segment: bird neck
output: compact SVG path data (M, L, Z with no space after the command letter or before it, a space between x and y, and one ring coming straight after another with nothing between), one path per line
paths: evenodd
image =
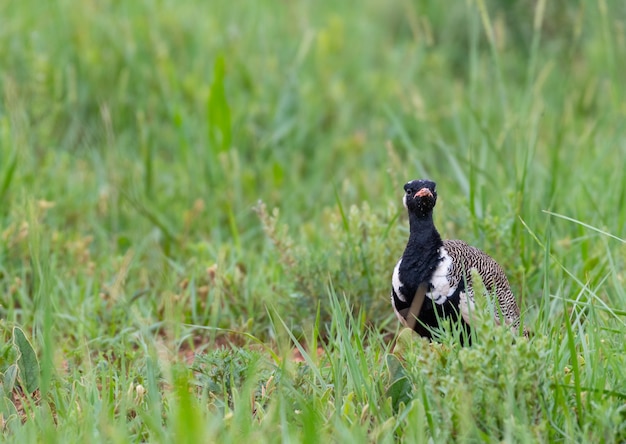
M434 224L432 212L431 212L426 215L422 216L411 213L409 215L409 224L410 228L409 243L415 247L422 245L424 246L431 247L436 246L438 249L442 244L441 238Z
M410 226L410 233L406 249L404 255L406 262L406 266L412 268L420 280L428 279L439 261L439 248L444 244L434 224L431 211L428 215L422 216L410 214L409 218Z

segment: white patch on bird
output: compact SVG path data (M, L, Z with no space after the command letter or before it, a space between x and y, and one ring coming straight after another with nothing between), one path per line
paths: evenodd
M441 260L439 264L433 273L430 283L431 285L431 289L427 294L428 297L432 299L435 303L440 305L446 302L446 301L455 291L457 287L452 287L448 278L450 268L452 265L452 259L445 248L441 247L439 251Z
M467 296L467 292L461 292L459 296L459 306L462 317L467 324L471 325L470 321L475 315L475 304L472 298Z
M408 209L407 204L407 194L405 193L403 197L403 203L404 207Z
M396 265L393 271L392 280L392 285L395 292L397 296L401 301L406 302L406 299L400 290L400 287L402 287L402 284L399 277L399 268L402 261L402 259L400 259Z

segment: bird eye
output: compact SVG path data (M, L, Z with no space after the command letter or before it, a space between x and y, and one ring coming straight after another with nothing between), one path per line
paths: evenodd
M410 189L406 189L406 194L408 195L412 194L412 190Z

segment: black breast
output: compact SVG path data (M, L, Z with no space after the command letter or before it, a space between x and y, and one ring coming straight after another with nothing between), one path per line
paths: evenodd
M459 305L460 293L465 290L462 282L453 294L442 304L436 304L428 297L426 297L414 328L415 331L422 336L432 339L433 335L433 331L441 327L443 323L449 322L453 325L460 321L464 334L461 335L461 342L464 342L464 335L469 339L470 328L460 315Z

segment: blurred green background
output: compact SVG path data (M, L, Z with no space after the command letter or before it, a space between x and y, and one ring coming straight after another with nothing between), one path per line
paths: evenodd
M626 2L609 0L552 1L486 0L455 2L353 0L347 1L53 1L11 0L0 3L0 325L6 341L0 372L9 368L12 327L22 326L40 356L43 400L54 386L71 385L79 373L99 375L101 359L131 380L143 379L125 368L146 365L146 356L163 346L174 361L230 344L240 353L252 342L274 350L289 349L293 339L331 341L339 309L328 301L336 293L367 331L387 345L398 327L389 303L390 274L405 245L408 229L401 199L404 182L425 176L438 182L439 200L434 218L444 238L461 238L494 256L507 272L530 329L540 336L557 337L578 332L565 349L574 356L590 331L615 355L623 352L624 278L626 223L626 94ZM141 435L121 423L114 430L131 441ZM24 432L37 434L51 425L44 421ZM563 315L582 329L566 330ZM298 426L285 434L302 439ZM335 434L336 422L323 429ZM121 421L115 411L109 421ZM603 310L597 320L593 307Z

